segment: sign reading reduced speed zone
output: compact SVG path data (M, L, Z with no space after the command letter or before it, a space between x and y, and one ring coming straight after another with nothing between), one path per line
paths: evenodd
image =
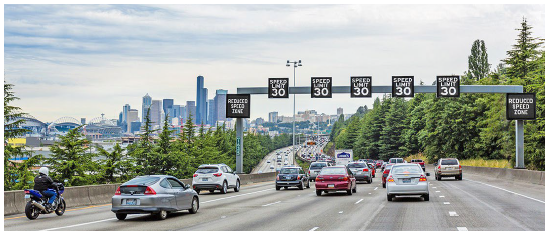
M350 93L352 98L361 97L372 97L372 78L369 76L361 77L363 76L353 76L355 77L351 77L351 89Z
M439 97L459 97L460 95L460 76L437 76L436 83L437 88L437 92L436 96Z
M268 81L269 81L268 90L268 98L289 98L289 79L287 78L269 78Z
M536 97L534 93L509 93L506 95L507 117L508 120L532 120L536 119Z
M414 97L414 76L393 76L392 79L392 96L395 97Z
M248 94L227 94L226 101L226 117L229 118L250 118L250 95Z
M311 98L332 98L332 77L311 77Z

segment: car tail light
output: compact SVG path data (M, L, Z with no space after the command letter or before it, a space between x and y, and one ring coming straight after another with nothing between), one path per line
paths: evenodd
M297 179L298 180L300 180L300 176L298 174Z
M199 174L194 174L193 177L197 177L198 175Z
M154 189L148 186L145 191L144 194L147 195L156 195L156 192L153 190Z
M392 176L390 176L387 181L390 182L394 182L394 180Z
M115 192L115 195L121 195L120 188L119 186Z
M25 195L26 194L30 194L30 191L28 190L24 190Z
M223 176L222 175L221 171L220 173L218 173L212 174L217 177Z
M367 169L363 169L364 172L368 172L370 170L366 168Z
M419 180L420 182L424 181L428 181L427 180L426 176L422 175L421 176Z
M340 177L337 179L341 180L346 181L348 180L348 177L344 176L346 177Z
M460 164L459 167L459 172L462 173L462 168Z
M322 177L316 177L316 181L322 181L325 179Z

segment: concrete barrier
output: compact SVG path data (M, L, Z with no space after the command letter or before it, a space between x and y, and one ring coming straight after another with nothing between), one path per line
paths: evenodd
M111 203L111 199L120 184L105 184L103 185L77 186L73 187L66 187L63 196L67 204L67 208L81 206ZM28 200L24 198L24 190L17 190L15 191L10 191L4 192L4 215L8 215L24 213L25 206ZM260 182L271 181L275 179L275 172L270 173L254 174L240 174L241 185ZM185 184L191 185L193 179L179 179Z
M522 169L493 168L485 167L462 166L463 172L473 174L481 175L495 178L508 180L513 181L519 181L523 182L536 184L545 185L545 176L543 171L537 171Z

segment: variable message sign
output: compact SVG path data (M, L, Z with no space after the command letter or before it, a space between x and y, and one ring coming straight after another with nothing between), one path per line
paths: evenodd
M226 117L229 118L250 118L250 94L227 94L226 101Z
M269 81L268 88L268 98L289 98L289 79L287 78L269 78L268 81Z
M536 119L536 97L534 93L506 93L506 103L507 109L506 113L508 120L531 120Z
M311 98L332 98L332 77L311 77Z
M351 77L351 87L350 91L351 95L352 98L363 97L372 97L372 77L368 76L355 76Z
M414 76L392 76L392 97L414 97Z
M437 76L436 83L437 88L437 92L436 97L459 97L460 95L460 76Z

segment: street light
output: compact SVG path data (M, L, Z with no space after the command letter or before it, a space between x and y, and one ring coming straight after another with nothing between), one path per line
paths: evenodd
M292 130L293 145L292 152L294 156L293 159L294 162L292 163L295 165L295 127L295 94L293 94L294 101L293 108L293 132ZM302 65L302 64L301 60L291 62L288 60L287 59L286 67L290 67L290 63L292 63L294 68L294 78L293 85L295 88L295 71L298 66L301 67Z

